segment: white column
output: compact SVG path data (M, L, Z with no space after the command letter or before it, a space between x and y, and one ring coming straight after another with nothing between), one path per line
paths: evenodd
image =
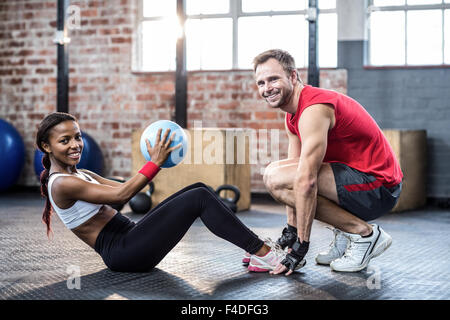
M338 41L351 41L366 40L366 35L365 20L368 0L337 0L336 6L338 18Z

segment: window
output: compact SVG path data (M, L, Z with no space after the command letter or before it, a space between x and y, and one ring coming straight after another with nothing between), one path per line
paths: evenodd
M192 0L186 0L186 13L187 17L185 25L186 47L186 64L188 70L211 70L252 69L252 59L262 51L271 48L280 48L288 51L295 57L297 68L308 67L308 43L307 0ZM175 70L176 40L181 33L176 14L176 0L140 0L137 52L137 69L143 71L166 71ZM337 67L337 25L336 0L319 0L319 42L319 67Z
M176 12L176 1L145 0L141 2L141 13L142 19L138 29L140 35L139 50L138 54L139 60L138 64L142 70L156 71L171 70L175 70L175 53L177 36L180 31L178 27ZM157 46L158 50L153 49Z
M372 0L368 10L369 18L369 64L375 66L405 66L450 64L450 0Z
M306 35L308 34L308 24L303 15L290 15L288 16L263 16L243 17L238 20L238 68L245 69L252 69L251 63L254 57L258 54L266 50L273 48L280 48L286 50L292 54L296 62L296 66L300 68L307 66L307 57L308 39Z
M186 50L187 70L213 69L232 69L232 51L229 49L232 48L232 18L213 18L211 19L188 19L185 26L186 34Z

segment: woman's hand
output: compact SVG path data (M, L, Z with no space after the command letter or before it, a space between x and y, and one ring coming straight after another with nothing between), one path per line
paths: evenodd
M166 161L169 156L171 152L181 147L182 145L181 143L175 146L170 148L169 146L172 142L175 136L175 132L171 135L169 139L167 138L170 132L170 128L166 130L162 139L160 138L161 136L162 128L159 128L157 134L155 144L152 148L148 139L145 140L148 152L151 158L151 161L155 163L159 168Z

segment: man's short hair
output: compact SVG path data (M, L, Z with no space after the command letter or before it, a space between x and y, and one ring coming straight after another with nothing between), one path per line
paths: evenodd
M298 71L295 66L295 61L291 54L286 51L279 49L271 49L257 55L253 60L253 68L255 73L257 66L264 63L268 60L272 58L277 60L282 66L288 76L290 76L292 70ZM300 80L298 72L297 72L297 79Z

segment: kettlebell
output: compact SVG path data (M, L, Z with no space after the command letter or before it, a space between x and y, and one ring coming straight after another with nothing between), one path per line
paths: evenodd
M215 192L219 197L225 205L227 205L235 214L237 211L237 203L240 198L240 191L238 187L234 185L225 184L218 187ZM223 191L231 191L235 194L233 198L229 198L221 197L220 194Z
M140 192L130 199L129 203L130 207L134 213L143 214L147 213L151 209L152 203L150 196L146 193L144 192Z
M149 190L148 191L150 197L152 193L153 194L155 187L154 183L155 182L151 181L148 183L149 187Z
M151 196L154 191L155 187L154 183L155 182L151 181L147 184L149 185L149 189L145 192L140 192L133 197L129 202L130 207L134 213L143 214L149 212L152 206L152 201Z

